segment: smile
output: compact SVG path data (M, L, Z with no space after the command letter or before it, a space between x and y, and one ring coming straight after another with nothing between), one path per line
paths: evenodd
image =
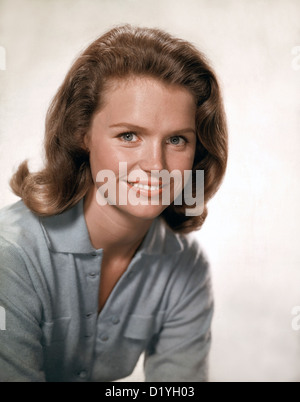
M134 191L138 194L145 197L149 197L158 196L162 194L163 188L164 186L159 182L154 183L150 184L151 183L150 179L147 185L147 182L133 182L127 181L127 185Z
M150 191L156 191L161 189L161 186L159 185L149 185L136 182L135 183L131 182L127 182L130 183L128 184L138 189Z

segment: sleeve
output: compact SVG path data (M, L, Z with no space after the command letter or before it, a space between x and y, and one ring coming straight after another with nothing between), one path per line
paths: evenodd
M35 291L25 264L16 247L0 238L0 346L0 382L45 382L45 376L43 370L43 349L41 344L42 334L38 319L41 315L41 303Z
M180 264L180 271L185 275L177 275L172 287L171 306L167 314L162 328L155 341L145 355L145 381L152 382L208 382L208 359L211 341L211 324L213 313L213 302L210 271L208 263L202 252L193 255L187 262L182 258Z

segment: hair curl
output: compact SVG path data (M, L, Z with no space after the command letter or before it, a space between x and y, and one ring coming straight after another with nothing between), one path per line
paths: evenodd
M183 86L193 94L196 102L196 128L197 142L193 170L204 170L204 208L201 216L185 216L186 205L169 205L161 215L173 230L187 232L201 227L207 215L207 202L218 190L226 169L228 145L226 121L220 89L216 76L206 59L191 43L174 37L161 30L124 25L112 29L90 44L73 64L53 99L46 116L45 139L45 166L40 172L29 173L27 161L23 161L9 183L15 194L21 197L28 208L38 215L43 216L58 214L72 207L85 196L92 183L88 152L83 145L83 139L90 127L93 115L101 108L106 83L112 78L125 78L129 76L149 76L167 83Z

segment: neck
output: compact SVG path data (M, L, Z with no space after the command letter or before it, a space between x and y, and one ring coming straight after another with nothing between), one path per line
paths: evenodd
M143 220L128 214L117 207L113 205L108 205L100 206L96 200L96 189L94 185L87 194L84 200L84 215L91 242L94 248L98 249L102 248L107 255L114 255L119 257L126 256L133 256L154 220Z

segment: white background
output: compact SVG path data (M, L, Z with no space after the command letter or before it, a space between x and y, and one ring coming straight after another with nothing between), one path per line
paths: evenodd
M213 327L213 341L210 359L210 381L300 381L300 332L292 329L292 307L300 305L300 272L299 215L300 193L299 187L300 149L300 59L294 53L300 45L300 0L92 0L0 0L0 97L0 208L18 199L9 190L8 181L13 171L23 159L28 158L33 170L41 166L42 146L45 114L50 101L76 56L94 39L116 24L127 23L161 28L192 42L207 55L221 80L230 133L230 151L227 175L219 192L209 205L209 215L203 229L196 234L211 260L216 303ZM143 381L142 360L130 380Z

